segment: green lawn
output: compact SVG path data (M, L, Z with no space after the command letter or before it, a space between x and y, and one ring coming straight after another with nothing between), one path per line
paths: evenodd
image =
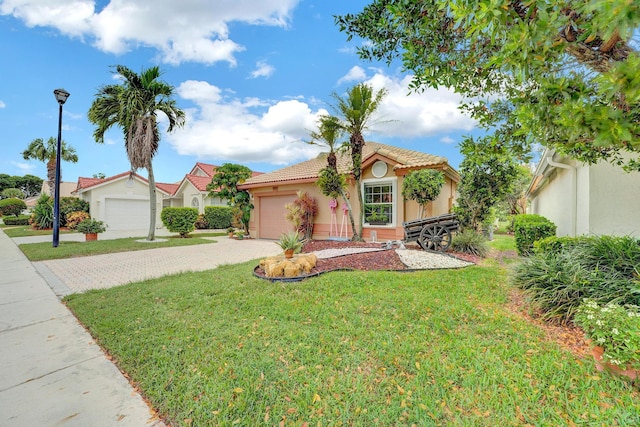
M51 235L53 233L51 229L47 229L43 230L33 229L30 225L26 226L12 226L2 225L2 229L7 236L11 238L20 237ZM70 233L70 231L66 230L60 230L60 234Z
M334 272L301 282L272 284L251 275L256 262L222 266L211 272L187 273L109 289L68 296L65 301L157 409L174 426L233 425L245 426L272 425L373 426L409 425L538 426L575 425L640 425L640 393L627 383L595 371L593 360L579 359L546 338L541 330L505 308L508 291L505 269L496 265L410 273L388 272Z
M145 237L127 238L108 240L102 240L86 242L78 242L60 241L58 248L53 248L51 242L31 243L18 245L22 251L30 261L40 261L54 259L59 259L102 254L160 248L214 243L214 241L202 238L209 236L220 236L227 233L205 233L196 235L199 237L180 238L176 236L168 237L158 237L165 241L143 242L139 242Z

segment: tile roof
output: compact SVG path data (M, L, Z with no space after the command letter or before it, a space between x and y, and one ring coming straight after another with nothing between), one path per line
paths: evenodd
M448 167L448 161L445 157L437 156L403 148L383 144L375 142L367 142L363 149L363 165L366 161L377 154L397 163L393 166L393 170L431 167L440 165ZM326 158L328 153L322 153L315 158L271 172L252 177L242 185L246 188L260 186L264 184L288 181L315 181L321 169L327 166ZM347 173L351 168L351 159L347 153L337 155L338 170L342 173Z
M161 190L171 195L174 195L178 188L180 184L178 183L170 184L172 183L156 183L156 187Z
M208 184L210 184L212 180L212 176L200 176L188 174L184 177L192 184L201 192L206 192L207 190L206 188Z

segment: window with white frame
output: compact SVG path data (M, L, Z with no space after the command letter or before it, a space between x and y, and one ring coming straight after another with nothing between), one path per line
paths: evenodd
M363 183L364 203L364 218L366 223L381 223L390 224L394 223L394 216L395 208L394 204L395 196L395 187L396 181L382 180L368 180Z
M199 201L198 197L193 197L191 202L191 206L197 208L199 208Z

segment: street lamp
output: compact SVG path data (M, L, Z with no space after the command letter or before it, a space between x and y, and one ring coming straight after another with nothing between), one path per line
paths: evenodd
M59 243L60 213L60 182L61 140L62 114L63 106L70 94L63 89L57 89L53 92L59 105L58 135L57 139L56 162L55 184L54 207L53 230L53 247L58 247Z

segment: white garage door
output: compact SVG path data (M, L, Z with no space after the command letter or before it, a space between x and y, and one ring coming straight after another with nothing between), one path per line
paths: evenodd
M295 195L289 195L285 196L278 196L260 197L259 237L269 239L278 239L283 232L287 232L293 230L291 223L286 220L286 212L285 205L294 201L296 197Z
M149 201L137 199L123 199L107 198L105 201L105 222L110 229L118 230L129 229L137 229L141 230L148 229L150 218Z

